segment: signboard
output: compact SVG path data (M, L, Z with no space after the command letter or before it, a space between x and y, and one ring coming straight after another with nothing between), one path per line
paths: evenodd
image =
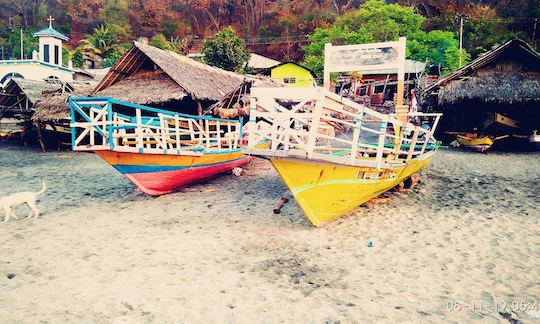
M398 75L398 80L403 80L404 76L405 62L405 55L406 37L401 37L398 41L366 44L335 46L329 43L325 44L324 79L325 88L329 86L329 77L331 72L353 72L357 71L361 72L394 69Z
M330 43L325 44L324 63L324 87L328 89L330 86L330 72L363 72L383 70L393 70L397 73L398 79L396 112L403 110L403 99L405 68L406 37L401 37L398 41L364 44L334 46Z
M375 66L380 69L381 65L393 65L397 64L398 54L397 49L393 47L383 46L379 47L354 49L338 49L332 48L331 52L328 58L328 67L337 70L341 71L350 69L352 67L358 71L370 70Z

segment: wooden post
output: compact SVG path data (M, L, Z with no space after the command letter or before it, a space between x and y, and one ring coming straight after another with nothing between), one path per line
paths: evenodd
M57 151L60 151L60 137L59 139L60 134L57 129L53 122L50 123L52 129L53 129L55 141L56 141L56 147ZM38 136L39 136L41 131L39 129L39 125L38 127ZM43 151L45 150L43 147Z
M137 126L135 130L136 134L136 146L142 154L144 146L142 130L142 120L141 111L140 109L136 109L136 122Z
M197 108L197 112L198 116L202 116L203 113L202 109L202 105L200 101L201 100L196 100Z
M37 129L38 140L39 140L41 148L42 153L44 153L46 152L46 148L43 135L42 136L41 128L41 124L40 122L36 122L35 124Z
M27 146L28 144L28 138L31 132L32 127L32 123L28 120L24 120L23 125L23 130L21 136L21 140L24 146Z
M404 105L404 87L405 67L406 61L405 57L406 49L406 37L400 37L398 43L398 67L397 82L396 105L395 110L397 119L407 122L408 107Z
M324 55L324 63L323 82L323 88L327 90L330 90L330 73L327 66L327 61L329 57L332 45L331 43L327 43L325 44Z

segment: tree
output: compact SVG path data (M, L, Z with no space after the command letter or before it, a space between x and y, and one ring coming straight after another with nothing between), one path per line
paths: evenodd
M167 39L162 33L158 33L152 37L149 44L155 47L166 50L171 50L171 47Z
M16 59L21 59L20 37L21 29L19 28L14 28L9 34L6 45L7 51L6 56ZM23 55L25 59L31 59L33 50L38 49L38 44L37 39L32 36L32 33L35 32L35 29L30 30L26 29L23 29Z
M243 39L237 37L234 31L230 26L218 32L213 39L207 40L204 44L201 52L205 57L205 61L210 65L215 66L230 71L244 73L250 56Z
M83 55L82 51L80 47L77 47L74 52L73 50L71 57L72 61L74 67L81 68L83 68L84 63L83 59Z
M317 28L310 38L310 42L305 48L306 53L304 64L322 77L324 57L324 43L332 43L336 45L369 43L374 42L393 41L402 36L407 37L407 56L414 59L435 64L441 64L446 70L455 68L454 59L459 56L458 44L452 33L435 30L427 33L421 29L425 18L416 12L413 7L406 7L395 4L385 4L384 0L367 0L358 10L350 11L339 18L330 26L326 28Z
M84 49L90 52L93 56L98 56L102 59L105 59L116 50L117 46L115 45L113 35L110 29L103 25L99 25L101 26L94 28L94 34L87 38L82 40L82 44L84 45Z

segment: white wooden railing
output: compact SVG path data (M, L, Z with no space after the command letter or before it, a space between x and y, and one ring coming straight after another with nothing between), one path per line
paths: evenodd
M73 98L69 100L71 112L72 142L73 150L80 151L110 150L122 152L130 152L156 154L202 155L206 152L221 152L239 149L242 135L241 121L228 120L203 116L192 116L115 100L109 97L97 98L89 97L87 98Z
M433 136L441 114L431 114L417 113L409 115L408 119L417 123L405 122L392 115L383 114L321 88L251 88L250 122L246 126L249 137L246 153L271 156L288 156L327 161L342 164L383 168L395 163L402 163L408 160L417 159L437 148L437 142ZM272 140L268 149L256 149L255 145L262 140Z

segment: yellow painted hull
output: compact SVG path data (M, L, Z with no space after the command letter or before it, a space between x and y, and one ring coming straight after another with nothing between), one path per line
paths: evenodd
M466 147L470 148L483 152L490 148L493 144L494 142L492 138L486 137L470 138L463 136L458 135L457 138L458 142L462 145Z
M310 221L317 227L321 226L339 217L360 205L394 187L404 180L420 170L430 162L433 154L428 154L422 161L413 160L404 166L388 170L378 170L371 168L350 166L318 161L290 158L273 158L270 160Z

